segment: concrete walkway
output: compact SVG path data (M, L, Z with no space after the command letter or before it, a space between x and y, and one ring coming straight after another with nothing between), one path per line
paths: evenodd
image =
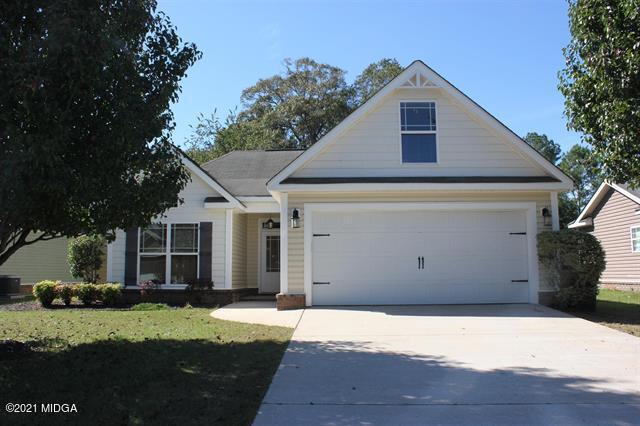
M531 305L417 306L393 307L312 308L305 311L255 420L256 425L446 424L551 425L605 424L628 425L640 423L640 339L548 308Z
M295 328L302 316L303 310L299 310L277 311L275 301L244 301L224 306L212 312L210 315L215 318L224 320L266 325Z

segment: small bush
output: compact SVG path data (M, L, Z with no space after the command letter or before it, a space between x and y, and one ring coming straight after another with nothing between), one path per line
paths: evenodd
M105 305L109 306L113 306L117 301L120 297L122 293L122 286L118 283L109 283L105 284L97 285L97 289L99 293L98 299L102 301Z
M140 303L131 307L131 310L136 311L150 311L167 310L171 308L167 305L162 303Z
M95 283L99 277L98 272L103 262L104 255L103 250L106 241L104 237L95 235L83 235L71 241L68 248L68 254L67 256L71 274L76 278L80 278L89 283Z
M71 304L72 298L74 295L74 286L72 285L58 284L56 287L56 293L57 297L61 299L66 306L68 306Z
M77 284L75 290L77 296L81 301L85 305L90 305L98 299L99 293L97 286L94 284Z
M33 294L37 300L41 303L42 306L47 307L51 306L52 303L56 297L56 289L57 283L51 280L45 280L38 283L33 286Z
M557 305L562 308L594 309L601 275L605 268L605 254L598 240L592 235L574 230L566 229L556 232L544 232L538 235L538 253L540 261L548 270L552 284L555 288Z

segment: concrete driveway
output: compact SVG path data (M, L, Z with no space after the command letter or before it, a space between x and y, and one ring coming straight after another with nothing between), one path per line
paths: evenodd
M538 424L542 425L603 424L640 424L640 339L548 308L534 305L485 305L481 306L432 306L313 308L305 311L255 420L256 425L286 424L325 425L378 424Z

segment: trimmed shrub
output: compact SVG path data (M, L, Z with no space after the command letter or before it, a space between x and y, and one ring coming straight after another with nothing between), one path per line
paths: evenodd
M34 285L32 291L35 298L40 302L42 306L47 307L51 306L52 303L56 297L56 289L57 283L51 280L44 280Z
M75 291L76 295L81 301L85 305L90 305L98 299L99 292L97 286L94 284L88 284L79 284L75 286Z
M162 303L140 303L131 307L132 312L133 311L150 311L167 310L171 308L167 305Z
M117 301L120 297L122 293L122 286L118 283L108 283L106 284L96 285L99 293L98 299L102 301L104 305L111 306L115 305Z
M104 256L103 249L106 242L105 237L94 235L84 235L74 239L69 243L67 259L70 266L70 271L73 276L77 278L81 278L84 282L94 283L99 279L98 271L102 265Z
M598 285L601 275L605 268L605 254L598 240L592 235L579 231L565 229L557 232L544 232L538 235L538 254L540 262L545 266L549 274L549 278L556 291L556 302L559 307L566 308L594 309L598 292Z
M72 298L74 295L74 287L75 286L71 285L59 284L56 287L56 291L57 297L61 299L66 306L68 306L71 304Z

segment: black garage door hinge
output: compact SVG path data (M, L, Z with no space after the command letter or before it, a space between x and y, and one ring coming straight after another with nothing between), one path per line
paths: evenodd
M525 235L528 233L524 232L510 232L509 235Z
M313 282L313 285L330 285L330 282Z
M528 282L528 280L511 280L512 284L513 283Z
M326 237L330 236L330 234L313 234L313 237Z

